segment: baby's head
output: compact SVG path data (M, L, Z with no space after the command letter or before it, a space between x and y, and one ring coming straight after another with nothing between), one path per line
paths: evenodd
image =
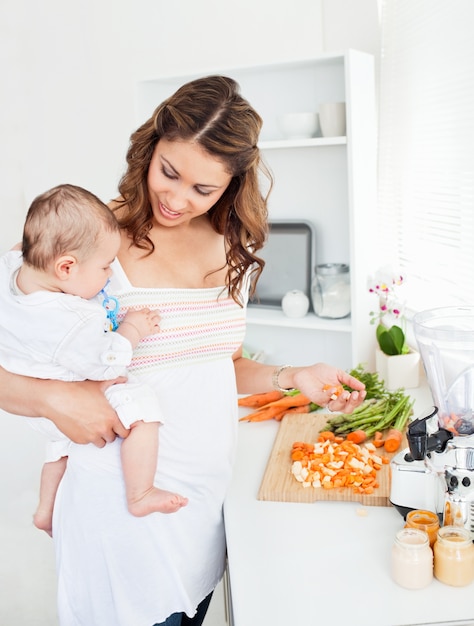
M96 294L106 283L111 271L109 266L117 254L120 243L120 228L114 215L108 207L96 196L83 188L67 184L63 184L53 188L34 199L27 214L23 232L22 251L24 264L37 271L55 275L61 281L60 289L65 292L89 298Z
M64 184L53 188L34 199L27 214L23 233L22 250L24 262L40 270L46 270L57 257L67 254L74 254L79 262L85 259L96 251L102 235L108 232L120 232L116 218L107 206L100 199L90 192L78 186Z

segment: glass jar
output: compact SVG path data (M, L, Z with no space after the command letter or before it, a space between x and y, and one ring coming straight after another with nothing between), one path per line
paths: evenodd
M342 318L348 316L351 311L350 280L349 265L341 263L328 263L315 266L315 275L312 282L312 302L314 311L319 317L330 318Z
M416 528L424 531L428 534L430 546L432 548L437 538L438 531L440 526L439 519L437 514L427 510L414 510L407 513L405 528Z
M433 554L429 544L429 539L427 533L418 529L408 528L404 528L397 532L392 548L391 565L391 571L392 579L399 585L407 589L420 589L428 586L431 582L433 578Z
M469 531L465 527L445 526L439 529L437 540L434 545L434 575L439 581L452 586L465 586L471 583L474 579L474 548Z

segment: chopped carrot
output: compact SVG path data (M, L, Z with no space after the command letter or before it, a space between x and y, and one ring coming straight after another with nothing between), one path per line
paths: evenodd
M398 450L401 444L402 440L402 432L397 429L393 428L389 430L385 439L384 447L386 451L392 453Z
M315 488L332 489L352 489L354 493L364 495L372 494L379 486L377 479L377 473L385 463L390 461L388 457L380 456L374 452L374 447L369 444L359 445L346 439L339 443L328 439L314 444L302 442L294 442L291 453L292 473L296 480L306 487L311 486Z
M357 430L350 432L347 436L347 440L357 444L359 444L367 440L367 434L362 430Z
M381 431L377 431L374 436L373 443L377 448L385 446L384 445L385 441L383 438L383 434Z
M318 441L333 440L335 440L335 434L331 431L322 431L319 433L318 440Z
M336 385L336 386L328 384L323 385L323 391L333 390L331 397L332 401L336 399L342 394L344 390L342 385Z
M307 443L305 442L295 442L292 447L295 448L299 448L307 450L312 452L313 450L314 452L314 444Z
M244 407L255 408L259 408L264 406L269 403L282 398L285 395L281 392L275 390L268 392L255 394L240 398L239 398L238 402L238 406Z
M300 461L304 459L306 453L301 449L294 449L291 454L291 459L294 461Z

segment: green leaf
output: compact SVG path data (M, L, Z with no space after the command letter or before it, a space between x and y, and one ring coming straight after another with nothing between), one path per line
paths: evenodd
M380 323L376 330L376 337L380 348L386 355L396 355L403 354L405 350L405 336L403 331L399 326L395 325L389 328L388 328L381 324Z

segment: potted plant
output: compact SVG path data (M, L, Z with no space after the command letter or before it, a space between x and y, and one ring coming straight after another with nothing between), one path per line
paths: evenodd
M376 369L388 389L409 388L417 387L419 383L420 354L407 345L405 329L406 321L404 314L404 304L399 295L400 289L404 282L404 277L385 268L376 273L375 277L370 279L369 286L369 291L378 297L378 311L370 311L371 324L376 324L376 338L378 346L376 350Z

